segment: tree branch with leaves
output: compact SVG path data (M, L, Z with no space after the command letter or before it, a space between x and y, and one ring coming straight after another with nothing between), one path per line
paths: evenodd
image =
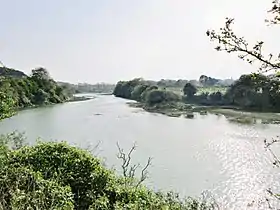
M235 32L233 31L232 26L234 23L234 18L226 18L225 26L218 31L212 30L207 30L206 34L210 39L212 41L217 43L217 46L214 48L218 51L224 51L228 53L232 53L234 52L238 53L239 58L246 61L251 64L256 63L254 62L259 62L260 66L259 69L260 73L263 73L271 71L278 72L280 69L280 53L277 55L270 54L266 55L262 51L264 43L263 41L258 41L255 45L251 45L246 41L244 37L237 36ZM274 24L280 24L280 1L278 0L273 1L273 5L272 9L267 12L273 15L272 19L265 21Z
M271 19L264 20L267 22L271 24L280 24L280 2L279 0L275 0L271 3L273 4L272 8L268 11L271 15L272 13L273 18Z

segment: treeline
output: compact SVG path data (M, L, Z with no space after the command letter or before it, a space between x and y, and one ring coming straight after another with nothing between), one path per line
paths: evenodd
M146 104L152 105L158 103L177 101L181 100L181 97L177 94L176 94L172 91L167 90L154 85L150 85L149 83L142 79L134 79L130 81L122 81L118 82L115 88L113 93L116 97L120 97L122 98L135 100L141 102L148 103Z
M129 81L124 81L118 82L114 91L115 96L146 103L148 105L152 105L158 103L180 101L189 104L196 104L210 106L231 106L238 107L245 109L260 111L280 111L280 81L276 77L268 76L261 74L251 74L247 75L243 75L226 89L226 91L211 91L211 87L217 87L217 83L218 81L210 77L201 76L199 80L203 87L195 85L189 81L185 80L183 87L179 93L169 88L162 87L162 85L151 85L151 81L146 81L142 79L136 79ZM197 91L202 89L206 90L201 92Z
M280 82L277 77L262 75L264 74L250 74L246 75L243 75L229 87L225 93L219 91L210 93L205 92L196 96L197 90L195 86L190 89L193 89L191 93L187 93L187 90L184 89L184 92L187 97L184 98L186 102L193 102L204 105L223 105L239 107L243 109L253 110L260 111L280 111Z
M218 79L204 75L201 75L198 80L189 80L181 79L177 80L167 79L162 79L159 81L155 81L147 80L146 82L151 85L155 85L160 87L171 88L182 88L184 87L186 83L190 83L195 86L198 87L209 87L213 86L222 87L227 87L233 84L235 80L231 79Z
M40 105L49 104L61 103L65 101L70 97L70 93L69 93L62 87L57 84L50 76L47 70L43 68L39 68L32 70L32 74L29 76L24 75L20 76L7 75L0 78L0 119L2 119L11 116L16 109L27 107ZM7 69L5 73L7 73L11 70Z
M112 93L115 87L115 84L99 83L95 84L81 83L77 84L73 84L65 82L58 82L59 85L66 89L67 89L74 94L83 93Z
M280 82L278 77L272 76L266 76L262 74L251 74L247 75L242 75L239 80L234 83L226 93L226 97L228 97L232 104L242 107L255 109L263 111L269 110L280 111Z
M15 77L20 78L28 76L26 75L22 72L18 70L13 69L5 67L0 67L0 77Z

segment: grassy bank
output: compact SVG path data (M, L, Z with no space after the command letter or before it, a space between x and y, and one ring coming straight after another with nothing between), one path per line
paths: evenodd
M85 101L94 99L96 97L92 97L80 96L74 96L72 97L68 100L65 102L74 102Z
M151 190L144 185L143 181L147 178L146 173L150 162L139 171L137 171L135 166L130 164L131 153L133 149L126 155L120 147L118 158L120 159L123 171L122 175L117 174L114 170L106 168L100 159L92 154L87 150L80 149L72 146L64 142L37 142L37 145L29 146L23 144L23 136L18 133L13 133L6 136L0 136L0 209L23 209L52 209L69 210L74 209L81 210L85 210L89 209L94 210L132 209L171 210L208 210L216 208L213 204L197 199L190 198L182 199L178 194L170 192L169 193L157 192ZM139 172L141 177L135 176Z

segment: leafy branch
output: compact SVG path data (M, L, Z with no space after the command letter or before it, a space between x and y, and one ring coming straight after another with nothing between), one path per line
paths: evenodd
M271 13L274 17L273 18L269 20L270 19L264 20L267 22L271 24L280 24L280 2L279 0L275 0L271 3L273 4L272 8L267 12Z
M268 56L264 56L262 52L264 42L262 41L257 42L254 46L250 48L248 42L242 37L238 37L233 31L231 26L234 22L234 18L226 18L225 27L221 28L219 32L217 32L214 30L208 30L206 33L210 40L218 42L218 45L214 48L218 51L225 51L228 53L237 52L239 53L238 57L241 59L246 61L251 64L257 61L261 62L260 63L260 67L259 69L262 73L274 70L276 71L280 69L280 54L277 56L270 54Z
M259 66L260 73L264 73L272 70L276 71L280 70L280 55L274 55L271 53L265 56L262 51L264 43L263 41L258 41L255 45L249 46L249 43L242 37L237 36L232 29L232 25L234 24L234 18L226 18L225 26L221 28L218 32L214 30L207 30L206 35L210 37L210 41L215 41L218 45L214 48L218 51L225 51L228 53L237 52L239 58L246 61L251 64L258 61L260 64L260 68ZM270 22L272 24L280 24L280 0L274 0L272 9L267 12L273 14L274 18L270 20L266 20L266 22Z

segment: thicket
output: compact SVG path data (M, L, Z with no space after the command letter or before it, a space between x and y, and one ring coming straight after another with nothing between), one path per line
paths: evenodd
M0 120L10 116L18 109L21 108L40 105L61 103L67 100L71 95L62 87L57 84L50 76L47 70L43 68L33 69L31 76L26 76L18 77L10 76L0 77ZM11 71L9 68L7 71Z
M123 174L119 175L114 171L107 168L103 165L101 160L93 155L87 150L80 149L63 142L39 142L35 145L31 146L23 144L23 136L15 131L14 133L0 137L0 209L6 210L31 209L53 209L68 210L72 209L83 210L90 209L94 210L125 209L140 209L165 210L169 209L176 210L199 210L214 209L214 204L192 198L182 199L175 193L166 193L156 192L144 186L143 182L147 177L147 170L151 162L150 158L146 165L139 171L141 175L137 178L139 165L132 165L131 160L132 154L135 149L135 146L126 154L120 147L118 157L121 161Z

